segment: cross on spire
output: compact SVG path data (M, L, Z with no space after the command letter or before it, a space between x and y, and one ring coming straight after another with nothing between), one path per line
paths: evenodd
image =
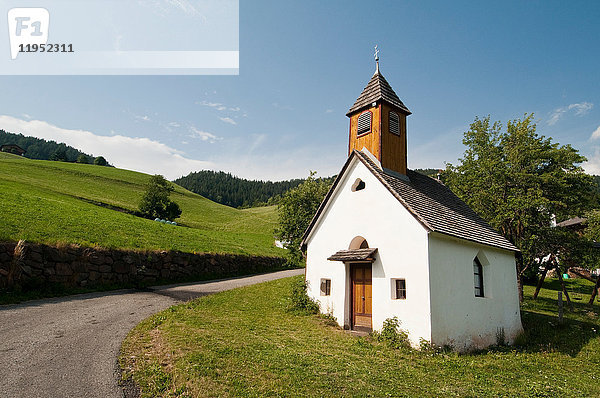
M378 45L375 45L375 53L374 55L376 63L376 73L379 73L379 52Z

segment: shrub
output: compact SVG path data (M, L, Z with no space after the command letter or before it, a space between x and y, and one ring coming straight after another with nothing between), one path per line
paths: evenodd
M315 314L319 312L319 306L317 302L316 302L308 296L307 291L308 286L307 282L303 279L297 279L294 280L291 286L290 302L290 309L299 311L311 314Z
M382 342L386 344L392 348L410 348L410 342L408 337L408 333L404 330L400 328L400 322L396 316L392 318L387 318L384 322L381 332L374 331L373 336L376 341Z
M503 327L498 327L496 333L496 345L499 346L506 346L507 344L506 342L505 331Z

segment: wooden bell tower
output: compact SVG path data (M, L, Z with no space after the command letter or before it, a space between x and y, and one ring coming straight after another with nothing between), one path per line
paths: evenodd
M350 119L349 144L349 155L354 150L361 150L365 148L375 156L383 168L406 176L407 161L406 117L411 113L396 94L379 70L378 50L376 45L375 57L377 70L347 114Z

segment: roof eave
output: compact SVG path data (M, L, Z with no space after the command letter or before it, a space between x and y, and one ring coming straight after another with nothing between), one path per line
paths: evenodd
M501 250L517 253L522 253L518 248L508 241L512 247L506 247L498 245L487 243L481 242L476 240L458 236L440 231L434 230L430 232L441 235L455 239L473 243L484 246L492 247Z
M378 104L384 102L389 105L399 110L399 111L407 116L411 115L413 113L405 107L400 107L391 103L380 98L373 103ZM362 106L355 108L354 107L350 108L346 115L348 117L352 116L351 115L369 108L373 107L372 103L370 104L366 104Z

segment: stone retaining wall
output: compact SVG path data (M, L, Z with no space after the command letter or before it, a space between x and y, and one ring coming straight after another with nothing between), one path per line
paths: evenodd
M75 245L51 246L18 241L0 243L0 289L19 287L23 289L32 288L48 283L63 285L69 287L90 287L107 284L129 284L138 283L151 284L157 281L174 281L213 278L277 270L284 266L285 259L274 257L205 253L197 254L168 251L130 251L80 247Z

